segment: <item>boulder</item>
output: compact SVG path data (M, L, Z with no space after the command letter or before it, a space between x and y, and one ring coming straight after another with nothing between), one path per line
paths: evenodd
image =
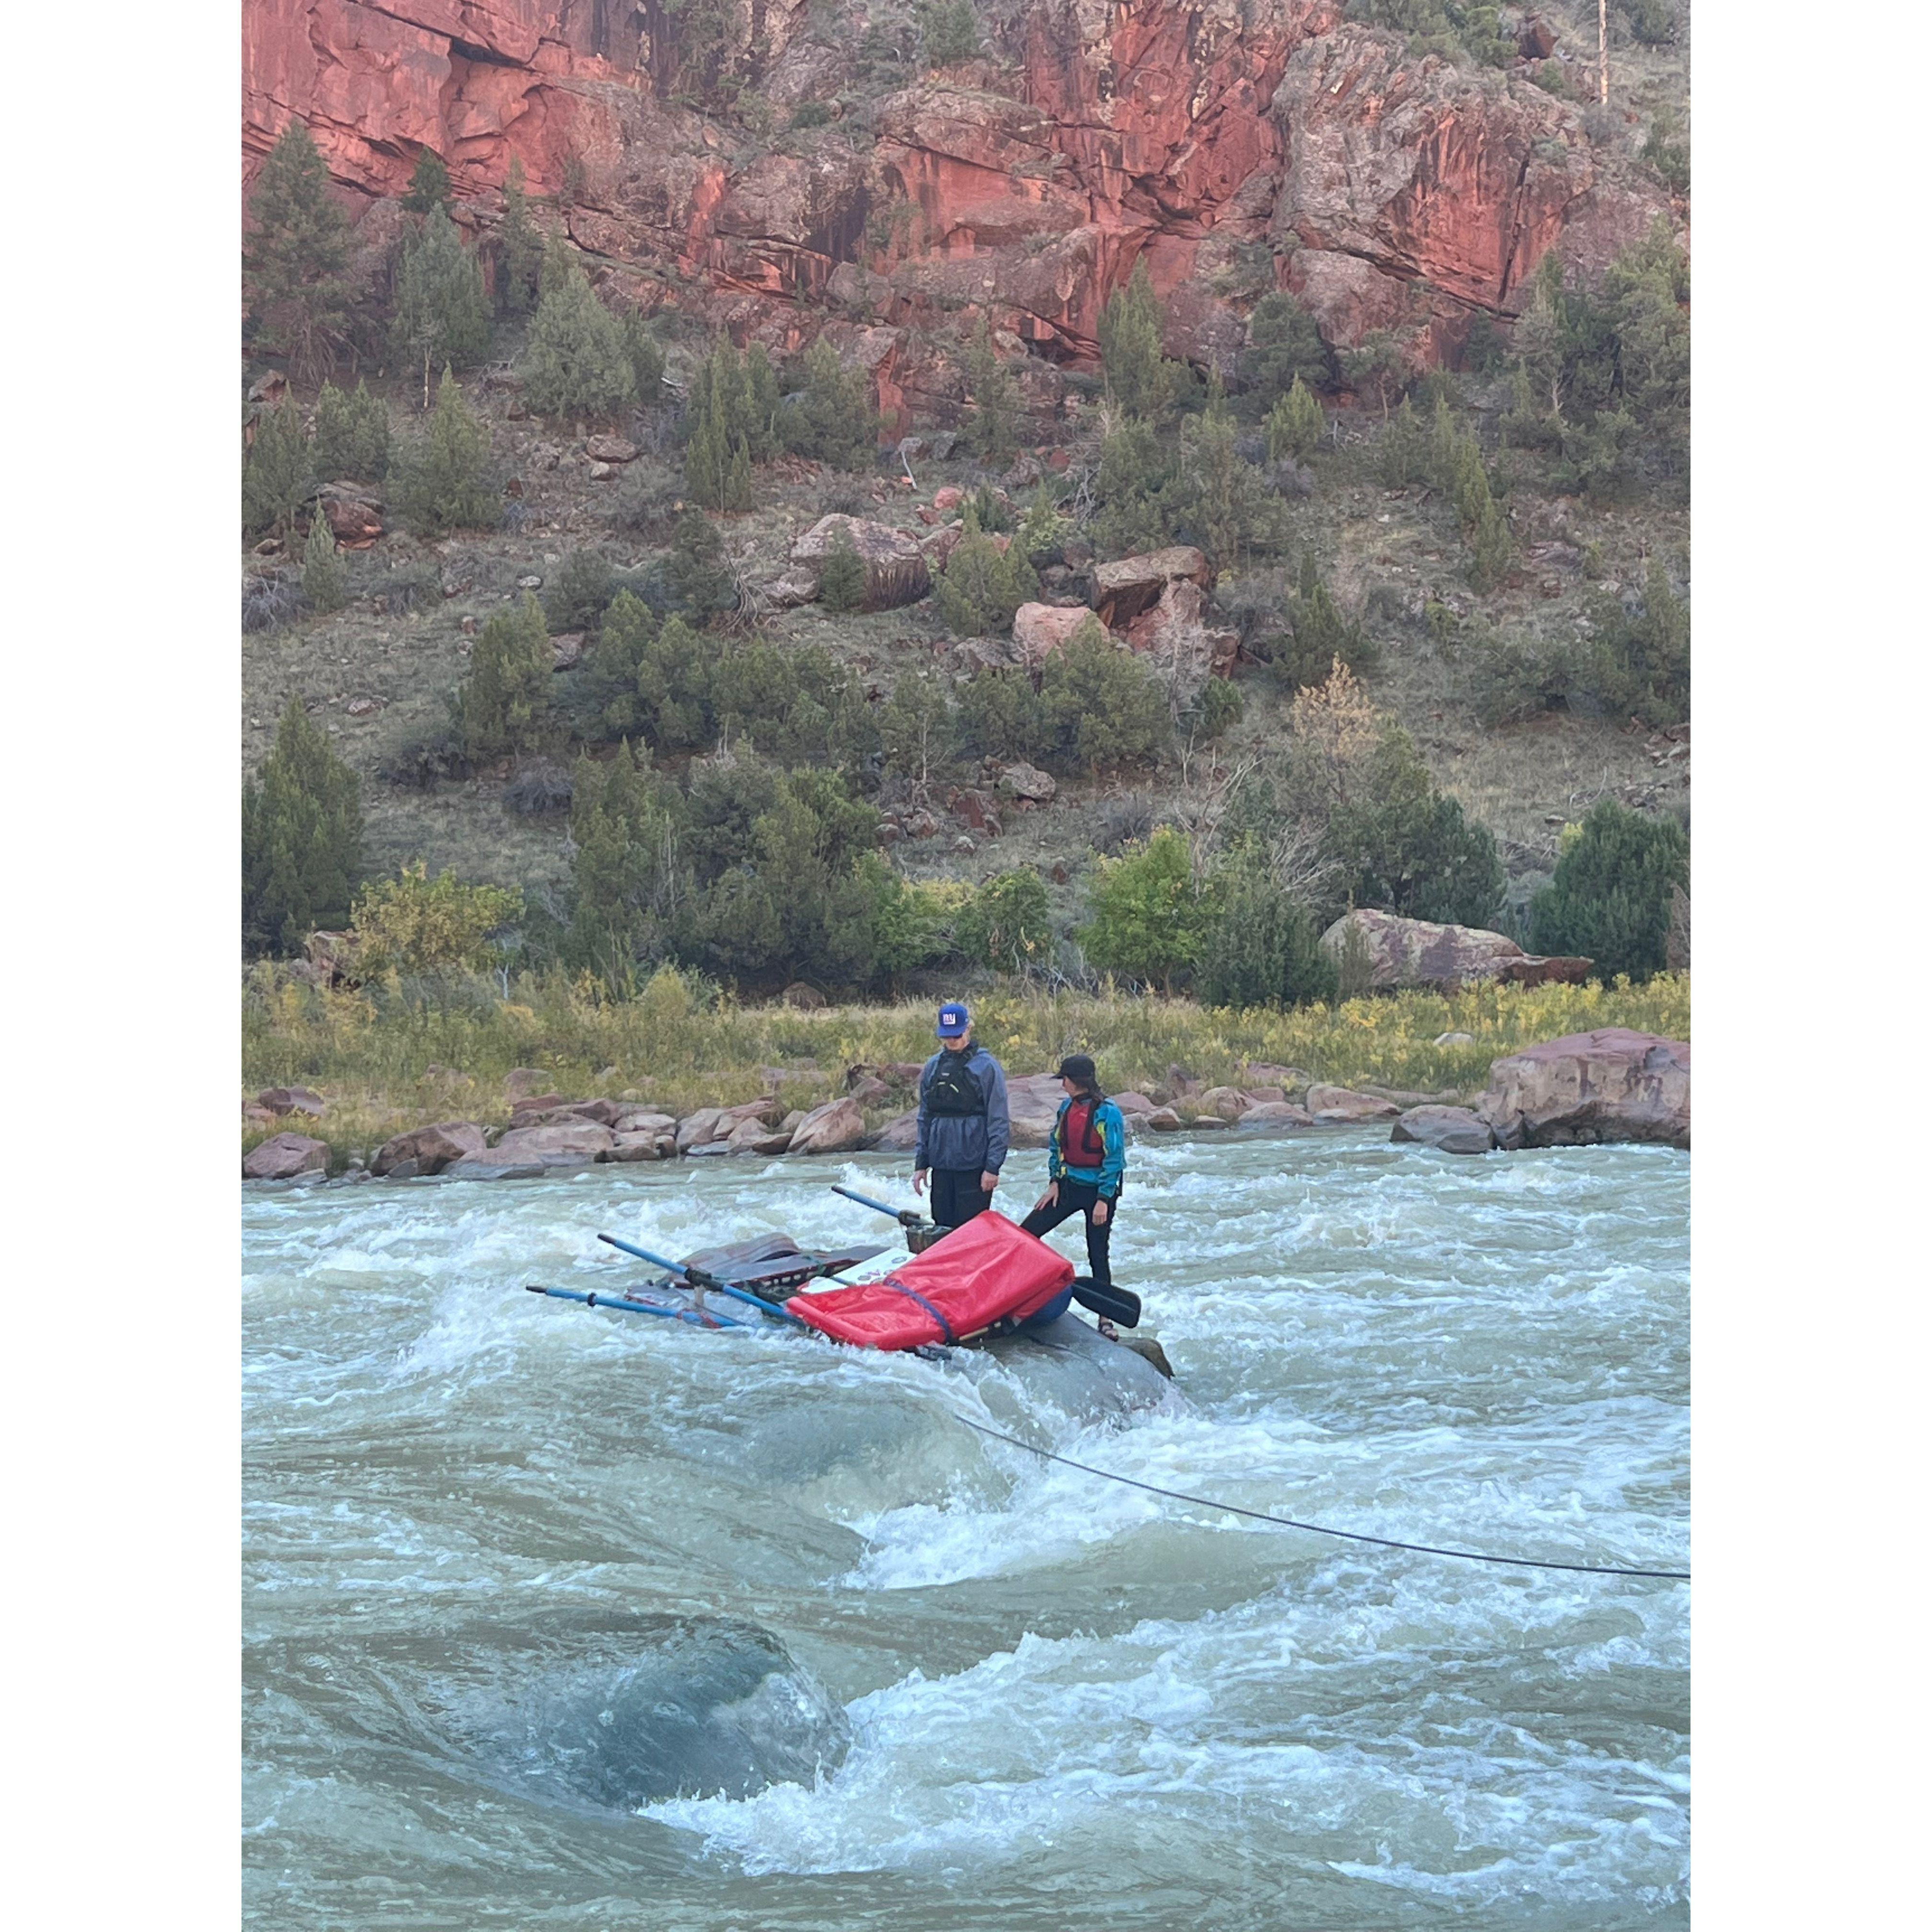
M947 794L947 808L975 830L994 837L999 836L1002 829L994 800L984 790L970 788L952 790Z
M877 1104L890 1098L893 1090L886 1082L870 1074L862 1074L848 1084L848 1093L861 1107Z
M530 1096L542 1093L550 1084L552 1076L542 1070L530 1068L515 1068L506 1076L503 1089L506 1096L514 1102Z
M1311 1126L1315 1124L1313 1117L1306 1109L1286 1101L1265 1101L1251 1106L1238 1123L1244 1130L1258 1129L1280 1131Z
M1394 1118L1401 1111L1394 1103L1368 1094L1334 1085L1317 1083L1306 1089L1306 1105L1316 1123L1328 1124Z
M1550 982L1582 983L1594 962L1585 958L1531 956L1507 935L1486 929L1403 918L1379 910L1355 910L1343 915L1322 934L1321 945L1340 963L1354 933L1366 957L1369 986L1377 990L1414 987L1443 991L1466 985L1500 982L1533 986Z
M1264 1104L1286 1102L1289 1097L1286 1090L1280 1086L1244 1087L1240 1090L1251 1106Z
M1209 1088L1200 1094L1193 1103L1200 1114L1212 1114L1230 1124L1240 1119L1254 1104L1243 1091L1230 1086L1221 1085Z
M592 434L586 440L585 453L592 461L622 466L635 460L640 453L639 446L626 439L611 434Z
M389 1174L404 1163L412 1164L416 1173L436 1174L457 1160L484 1155L488 1146L483 1127L472 1121L455 1120L418 1128L391 1138L377 1150L371 1162L371 1172L380 1177Z
M1625 1028L1604 1028L1544 1042L1492 1063L1489 1086L1475 1109L1504 1149L1606 1142L1652 1142L1688 1148L1690 1143L1690 1044Z
M244 1101L241 1107L243 1127L254 1126L272 1126L278 1117L270 1110L253 1101Z
M326 521L339 548L353 550L369 548L383 533L381 500L377 493L351 482L340 482L324 484L316 498Z
M1207 592L1192 579L1177 578L1166 584L1154 604L1130 621L1126 626L1126 640L1135 651L1153 656L1179 676L1184 683L1196 683L1210 676L1232 677L1240 650L1240 634L1233 629L1209 627L1206 622Z
M746 1118L740 1121L724 1140L728 1150L734 1153L754 1153L773 1150L762 1147L760 1144L776 1138L782 1144L790 1137L774 1135L772 1129L764 1121L755 1118Z
M1448 1154L1478 1154L1490 1152L1496 1143L1490 1125L1470 1109L1458 1106L1427 1105L1412 1108L1401 1114L1392 1127L1390 1138L1394 1143L1418 1143Z
M783 989L779 998L783 1004L796 1010L822 1010L827 1004L825 996L816 988L803 982L794 982Z
M631 1106L622 1110L608 1123L616 1136L662 1134L674 1138L677 1124L675 1118L655 1110Z
M1034 804L1049 804L1057 795L1057 782L1049 775L1028 764L1020 763L1002 767L998 785L1001 795Z
M1144 1120L1145 1117L1156 1111L1156 1105L1146 1094L1130 1090L1110 1096L1126 1120L1131 1124L1137 1119Z
M964 500L964 491L958 486L946 485L935 491L933 500L933 508L941 512L950 512L958 508Z
M482 1159L467 1159L453 1164L443 1172L446 1180L505 1180L542 1178L548 1170L545 1162L538 1160L500 1162L488 1155Z
M1176 545L1096 566L1094 572L1095 607L1100 620L1110 629L1124 629L1134 619L1156 605L1170 584L1186 579L1205 590L1213 580L1203 552L1191 545Z
M586 646L586 633L580 631L555 634L550 638L553 671L564 671L575 668L581 662Z
M512 1105L512 1126L535 1124L542 1119L561 1110L567 1111L575 1104L559 1094L544 1094L518 1100Z
M1276 1064L1250 1060L1245 1065L1244 1073L1251 1088L1265 1085L1280 1088L1285 1097L1292 1098L1298 1093L1304 1091L1310 1083L1310 1076L1300 1069Z
M1432 1038L1432 1045L1438 1048L1468 1046L1474 1044L1474 1036L1466 1032L1451 1030Z
M837 536L848 535L866 568L866 586L862 608L871 611L892 608L915 602L931 590L931 578L926 556L918 541L909 533L872 520L835 513L821 518L794 542L789 557L792 566L819 572Z
M294 1132L282 1132L260 1144L245 1156L242 1164L243 1178L253 1180L285 1180L310 1172L326 1172L331 1151L328 1143Z
M666 1129L646 1129L640 1130L614 1132L611 1147L600 1157L607 1162L624 1163L661 1160L675 1157L677 1150L674 1135Z
M1049 656L1064 646L1094 613L1083 606L1058 606L1036 602L1022 603L1016 611L1012 632L1012 642L1023 662L1036 670Z
M871 1143L874 1150L910 1154L916 1148L917 1111L915 1108L897 1116L888 1123Z
M1142 1125L1152 1131L1162 1132L1178 1131L1183 1124L1179 1114L1171 1106L1157 1107L1140 1118Z
M531 1126L514 1126L505 1133L495 1147L479 1155L468 1155L458 1166L502 1167L533 1166L542 1170L573 1168L587 1165L607 1154L616 1143L610 1128L593 1120L574 1120Z
M319 1118L326 1112L326 1101L311 1089L298 1086L268 1088L257 1094L255 1104L279 1118L298 1114Z
M838 1154L856 1150L866 1138L864 1119L858 1103L849 1096L841 1096L812 1110L790 1136L788 1151L796 1154Z
M1007 1087L1011 1132L1009 1145L1016 1149L1046 1148L1065 1094L1058 1079L1049 1073L1010 1078Z
M716 1130L724 1110L714 1107L701 1108L681 1120L675 1130L674 1139L676 1150L680 1154L688 1153L692 1148L718 1137Z
M1192 1117L1187 1124L1195 1131L1210 1130L1218 1131L1228 1129L1234 1124L1217 1114L1199 1114Z

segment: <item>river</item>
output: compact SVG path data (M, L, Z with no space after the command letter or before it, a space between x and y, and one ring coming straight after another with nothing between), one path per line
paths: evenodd
M965 1416L1158 1486L1386 1537L1584 1563L1688 1569L1688 1155L1612 1147L1459 1159L1388 1144L1385 1130L1136 1144L1114 1255L1177 1371L1172 1392L1129 1412L1085 1410L1012 1363L888 1358L777 1333L710 1333L525 1294L526 1282L606 1288L640 1278L596 1232L674 1253L778 1228L826 1244L891 1238L891 1225L830 1194L833 1180L908 1201L904 1160L690 1161L528 1182L363 1184L252 1192L244 1203L244 1910L250 1924L297 1928L651 1927L654 1932L845 1932L845 1928L1606 1928L1688 1923L1689 1586L1680 1582L1497 1568L1348 1544L1158 1498L1047 1462L964 1427ZM1045 1156L1014 1156L1001 1200L1017 1211L1038 1193ZM1052 1238L1079 1258L1077 1222Z

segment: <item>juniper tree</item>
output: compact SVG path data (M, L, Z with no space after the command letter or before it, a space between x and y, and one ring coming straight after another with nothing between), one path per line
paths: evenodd
M623 346L632 371L637 404L641 408L655 408L661 401L665 358L663 350L651 332L643 311L634 308L626 310L622 320Z
M988 323L982 316L968 346L965 358L965 376L973 410L967 424L967 435L976 454L989 466L1009 463L1017 452L1021 397L1018 383L995 354Z
M1173 405L1182 374L1180 365L1162 356L1162 310L1151 286L1145 256L1138 259L1128 282L1108 298L1099 322L1098 335L1107 390L1130 414L1158 418Z
M553 420L607 421L634 403L638 387L622 326L597 298L580 264L565 255L553 274L547 255L544 290L532 323L523 366L525 395L531 407Z
M485 428L470 409L451 371L446 368L437 388L436 403L419 436L404 460L394 494L398 508L418 536L436 538L457 528L492 528L501 520L501 498L488 476L488 437Z
M687 508L673 529L670 551L665 564L666 579L673 594L683 609L701 625L734 602L735 586L718 530L703 511Z
M1606 799L1592 808L1574 839L1567 839L1551 884L1532 900L1530 944L1539 952L1591 958L1605 981L1621 973L1642 979L1665 968L1672 888L1688 888L1690 843L1682 826L1672 820L1654 819Z
M474 646L469 675L451 703L454 722L470 759L481 761L535 749L547 735L550 720L549 688L554 660L543 611L533 594L526 591L517 606L497 610L487 622Z
M286 400L257 420L254 436L244 460L242 483L244 529L251 536L292 533L300 509L313 493L316 480L314 453L296 405Z
M793 445L802 454L848 470L863 470L872 464L877 443L878 418L872 402L867 378L861 370L847 370L831 343L821 335L814 344L804 359L805 388Z
M304 548L302 572L302 592L316 614L327 615L340 608L348 601L345 574L338 556L334 537L321 506L318 503Z
M310 932L346 924L361 866L363 827L358 777L332 750L298 700L292 698L280 722L273 748L254 781L244 788L242 806L242 924L244 947L250 954L298 952Z
M534 307L543 254L543 243L530 215L524 172L520 157L512 158L503 190L503 215L497 229L496 298L500 311L507 317L520 317Z
M425 216L436 210L447 213L452 200L451 181L446 166L435 152L426 147L419 152L412 175L410 188L401 204L406 212Z
M752 501L748 428L751 404L740 362L727 342L718 345L693 379L689 394L690 433L686 454L686 482L691 494L706 508L719 513L749 509Z
M982 50L978 24L971 0L920 0L916 13L925 64L929 68L945 67L976 58Z
M328 382L322 386L315 411L314 446L315 468L322 478L379 482L386 475L389 461L389 427L387 410L359 380L354 392L346 393Z
M292 120L265 160L249 204L252 224L244 255L244 284L249 314L264 336L286 352L295 380L305 384L318 382L332 371L348 328L352 298L350 223L330 190L326 167L303 124Z
M820 571L818 598L826 610L841 614L860 610L865 602L867 587L866 567L847 529L841 528L833 536Z
M994 538L981 532L976 516L969 511L964 520L964 532L935 587L936 602L947 628L956 637L988 636L1009 631L1018 605L1038 596L1040 586L1036 574L1018 544L1010 542L1003 551Z
M423 409L430 406L430 376L434 367L470 367L488 353L491 334L490 314L478 263L464 244L454 224L440 205L429 209L419 230L404 237L391 340L398 355L421 370Z
M1276 290L1260 298L1250 320L1248 345L1240 356L1238 367L1242 380L1264 408L1286 393L1298 380L1312 389L1332 388L1336 373L1334 356L1322 338L1315 318L1288 294Z
M1326 434L1326 418L1321 406L1298 372L1286 394L1279 399L1267 417L1265 428L1270 458L1277 460L1285 456L1299 459L1312 454L1320 446Z

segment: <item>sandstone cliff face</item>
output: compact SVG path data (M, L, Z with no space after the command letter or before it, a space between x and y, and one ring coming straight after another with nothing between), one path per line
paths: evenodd
M908 332L952 328L979 314L1060 361L1090 362L1103 302L1143 254L1168 309L1171 352L1225 363L1241 343L1244 307L1270 279L1305 301L1338 344L1393 328L1418 362L1446 353L1479 311L1510 316L1539 258L1552 246L1593 267L1641 232L1661 198L1606 178L1571 109L1524 82L1410 57L1396 38L1344 23L1334 0L1031 0L998 62L931 76L874 104L869 148L835 124L748 157L717 122L677 106L679 48L661 0L244 0L244 151L249 172L291 116L307 121L338 182L371 206L400 194L424 146L446 160L465 219L487 226L512 156L520 157L532 194L556 194L573 178L572 238L616 268L670 269L716 321L792 346L820 322L794 305L826 298L869 312L877 326L842 344L875 372L885 401L944 401L953 384L908 348ZM807 0L739 0L715 59L781 106L830 96L847 74L831 49L804 42ZM662 284L638 284L638 299L663 299Z

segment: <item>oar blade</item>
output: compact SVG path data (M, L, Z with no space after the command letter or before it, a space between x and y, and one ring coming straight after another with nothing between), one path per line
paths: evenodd
M1126 1328L1138 1326L1142 1312L1141 1298L1132 1292L1114 1286L1102 1287L1085 1276L1077 1277L1072 1286L1072 1298L1085 1309Z

